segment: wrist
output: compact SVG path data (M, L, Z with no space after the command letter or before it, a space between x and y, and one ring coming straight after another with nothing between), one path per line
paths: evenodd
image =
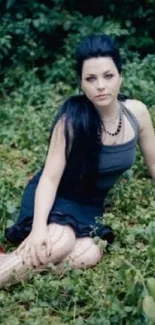
M41 232L45 230L47 230L47 225L45 223L37 224L33 223L32 226L32 231L36 233L36 232L40 232L41 230Z

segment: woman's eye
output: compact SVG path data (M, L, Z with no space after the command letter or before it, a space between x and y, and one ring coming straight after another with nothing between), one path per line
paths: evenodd
M91 82L95 80L95 79L96 78L92 76L85 79L89 82Z
M104 76L106 77L104 78L108 79L112 79L114 75L112 74L108 74Z

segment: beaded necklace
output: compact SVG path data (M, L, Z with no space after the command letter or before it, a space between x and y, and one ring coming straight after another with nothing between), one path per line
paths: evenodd
M120 110L119 119L118 125L116 131L114 132L109 132L105 127L104 120L103 122L103 126L105 133L109 134L111 136L115 136L119 134L122 128L123 118L123 114L122 110Z

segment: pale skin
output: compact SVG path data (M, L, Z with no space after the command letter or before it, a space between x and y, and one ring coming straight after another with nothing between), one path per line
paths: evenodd
M102 257L102 253L97 245L94 243L92 238L86 237L77 239L74 232L70 226L63 226L53 223L47 226L47 219L55 198L60 181L66 165L65 149L64 125L63 120L58 122L53 133L44 169L36 191L35 202L35 207L32 231L14 253L4 255L0 268L0 285L8 281L13 269L16 270L17 274L22 275L29 268L35 268L39 271L43 266L43 268L51 262L63 268L64 263L69 261L72 268L84 268L91 267L97 264ZM118 121L117 117L112 123L111 120L118 114L119 104L117 97L122 81L122 77L118 71L113 61L110 57L99 57L86 60L83 65L81 80L81 86L87 97L91 100L101 116L104 120L107 128L110 132L117 128ZM142 102L135 100L126 100L124 104L136 117L139 123L140 129L138 142L153 180L155 180L155 136L150 115L147 108ZM123 142L129 142L134 136L134 130L128 121L124 116L125 130ZM111 145L113 140L109 134L105 138L103 133L103 141L105 145ZM6 272L9 262L11 267ZM104 94L99 98L95 97ZM1 274L3 275L1 281Z

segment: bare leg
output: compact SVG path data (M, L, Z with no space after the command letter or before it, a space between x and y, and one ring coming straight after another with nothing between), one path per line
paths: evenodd
M52 246L51 256L46 256L44 246L42 249L42 254L43 268L49 264L50 263L58 263L70 253L74 246L76 241L74 232L70 226L64 226L53 223L48 226L48 230ZM27 275L29 269L34 270L29 266L30 262L31 261L27 261L27 265L23 265L22 260L22 251L20 255L16 255L14 251L13 253L9 254L8 255L8 256L0 261L0 287L6 283L8 283L11 279L13 275L16 275L16 279L19 280ZM38 271L42 270L39 266Z
M0 254L0 262L8 255L6 254Z
M0 266L3 260L4 262L4 259L8 258L8 255L9 257L11 253L1 253L0 256Z
M68 256L64 258L62 262L61 262L57 265L58 269L59 270L63 270L65 264L67 263L74 269L83 269L94 266L99 262L102 257L102 255L101 251L98 246L94 243L93 239L88 237L82 237L84 238L79 238L77 239L72 251L71 252Z

